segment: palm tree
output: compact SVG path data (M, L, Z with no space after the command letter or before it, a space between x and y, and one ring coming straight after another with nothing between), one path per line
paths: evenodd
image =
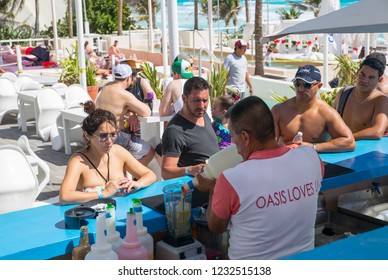
M69 38L73 38L74 34L73 33L73 13L72 0L67 0L67 4L68 16L67 14L68 20L68 32Z
M194 30L198 30L198 13L199 15L198 10L198 0L194 0Z
M148 20L149 15L148 6L148 0L127 0L128 3L131 7L131 11L136 10L136 12L139 16L138 15L138 20ZM153 28L156 29L156 14L160 9L160 5L158 0L152 0L152 12L151 10L152 16Z
M287 0L287 2L291 4L292 7L297 8L300 10L305 11L312 11L315 17L317 17L319 13L319 8L321 4L322 0L302 0L300 1L301 3L294 1Z
M249 7L249 1L247 0L245 0L245 6L246 18L246 22L250 22L250 18Z
M38 37L40 32L40 27L39 16L40 12L39 5L39 0L35 0L35 37Z
M254 74L257 75L264 76L263 55L263 46L260 41L260 38L263 37L262 15L262 0L256 0L255 7L255 60L255 70Z
M122 23L123 7L123 0L119 0L118 3L118 34L119 36L122 35Z
M0 19L3 23L7 22L11 23L18 11L22 9L24 5L24 0L0 0Z
M229 26L231 20L233 22L234 26L237 26L238 21L237 17L242 7L240 6L240 2L237 0L220 0L219 3L219 9L220 13L218 19L218 13L216 12L218 9L217 4L217 0L213 0L212 5L214 18L213 16L213 21L216 21L221 19L224 20L226 26ZM204 14L208 15L208 0L201 0L201 12Z
M288 12L285 8L281 8L275 12L278 13L280 15L280 19L285 20L294 19L298 19L303 12L297 8L291 7L289 11Z

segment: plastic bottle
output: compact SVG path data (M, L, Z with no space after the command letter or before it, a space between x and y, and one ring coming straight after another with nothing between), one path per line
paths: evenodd
M122 239L120 238L120 234L116 229L116 213L114 205L112 203L108 203L106 209L106 218L107 230L107 234L106 239L107 237L107 242L111 244L112 245L112 249L116 252L121 245L122 243Z
M80 239L79 244L78 246L73 248L72 253L72 260L84 260L87 253L88 253L91 251L91 247L89 243L88 234L88 230L87 226L81 226L80 231Z
M108 243L107 242L105 234L106 222L105 212L102 212L97 216L96 221L96 243L91 246L91 251L86 255L85 260L116 260L118 259L118 255L112 249L112 245Z
M140 199L132 198L133 204L133 208L136 215L136 224L137 236L142 245L145 247L148 253L148 259L153 261L154 257L154 241L152 236L148 233L147 229L148 228L143 226L142 208L142 204Z
M303 134L300 130L295 136L293 139L292 143L299 143L303 142Z
M148 253L146 248L142 245L137 236L137 232L135 224L135 214L132 207L127 214L126 235L122 242L122 244L119 248L117 252L118 258L121 260L148 260Z
M226 148L221 150L215 154L211 156L208 160L208 165L204 167L204 172L200 174L205 178L210 179L217 179L222 172L227 169L235 166L243 160L243 158L237 152L235 144L233 144ZM194 189L198 184L198 181L195 177L191 180L184 184L183 187L186 191L190 189Z

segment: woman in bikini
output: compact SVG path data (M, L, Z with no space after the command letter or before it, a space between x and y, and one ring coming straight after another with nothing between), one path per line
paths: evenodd
M68 204L84 203L94 199L110 198L118 193L125 194L134 189L144 188L156 181L156 175L132 156L128 151L120 146L113 143L117 136L118 130L115 117L111 112L100 109L96 109L93 102L89 101L84 104L84 111L90 115L82 122L83 136L87 143L86 147L76 152L70 157L64 178L60 190L60 201L61 205ZM136 180L129 179L124 175L127 173L131 174Z

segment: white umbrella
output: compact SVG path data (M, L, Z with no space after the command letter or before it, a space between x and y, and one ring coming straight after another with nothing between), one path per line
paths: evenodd
M388 0L361 0L361 1L351 5L325 15L309 20L300 23L282 30L278 33L267 35L261 38L261 43L266 43L275 39L291 34L316 34L345 33L381 33L388 32L388 19L387 15L388 7Z
M313 19L305 21L290 27L284 29L275 34L267 35L261 38L261 42L265 43L290 34L320 34L343 33L383 33L388 31L388 18L386 15L386 11L388 11L388 0L361 0L361 1L346 7Z

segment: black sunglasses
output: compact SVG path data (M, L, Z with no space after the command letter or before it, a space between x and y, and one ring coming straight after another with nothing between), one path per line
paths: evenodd
M309 89L316 84L318 83L314 83L302 82L294 81L293 84L295 88L297 88L301 86L302 86L306 89Z

